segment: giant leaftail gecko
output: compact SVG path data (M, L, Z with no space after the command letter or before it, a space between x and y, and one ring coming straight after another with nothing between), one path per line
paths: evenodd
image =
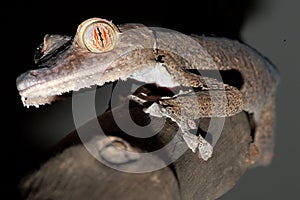
M120 80L132 79L146 83L155 83L158 87L171 88L181 87L180 92L171 96L161 98L146 109L145 112L155 116L172 118L182 130L182 136L190 149L194 152L198 150L200 157L205 160L209 159L213 154L213 146L203 138L190 133L191 129L197 128L195 120L202 117L224 117L231 116L243 111L252 116L254 123L254 143L260 153L256 163L266 165L270 163L273 158L275 114L275 94L279 79L278 71L270 61L252 48L237 41L224 38L219 38L199 36L188 36L178 32L160 28L149 27L139 24L127 24L116 26L110 21L99 18L91 18L80 24L74 37L55 35L45 35L43 43L39 46L35 55L35 61L39 68L22 73L17 79L17 88L25 106L37 106L52 102L60 95L64 93L95 85L101 86L109 82ZM239 88L233 84L223 82L215 78L199 73L194 73L192 69L201 70L234 71L241 75L242 84ZM231 77L233 80L238 77Z

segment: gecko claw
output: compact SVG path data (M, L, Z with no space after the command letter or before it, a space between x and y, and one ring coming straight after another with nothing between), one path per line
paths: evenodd
M210 144L206 141L202 142L199 142L198 149L199 153L198 151L198 157L201 158L206 161L211 157L213 152L213 148L211 144ZM200 137L203 139L201 136Z

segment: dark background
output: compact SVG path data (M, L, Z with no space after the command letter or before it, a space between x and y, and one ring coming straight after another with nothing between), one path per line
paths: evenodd
M208 1L200 0L196 1L186 0L177 2L173 1L127 1L84 1L80 2L72 1L51 1L13 1L1 5L1 32L2 84L2 114L5 118L2 127L3 166L7 168L3 171L7 179L2 179L3 189L13 198L17 197L16 190L17 183L23 176L37 167L41 158L51 145L55 143L74 128L70 101L57 102L51 106L44 106L39 109L32 108L28 109L23 106L15 86L15 79L21 73L33 67L33 54L36 48L42 41L44 35L48 33L74 35L77 27L83 20L92 17L99 17L111 20L117 24L129 22L143 23L149 26L159 26L177 30L187 34L200 34L229 37L242 40L255 47L273 61L278 67L281 73L282 79L278 94L278 113L276 139L276 155L272 164L266 168L258 168L248 171L231 191L220 199L292 199L300 188L299 180L300 176L299 146L300 136L297 124L299 109L299 75L300 70L299 61L300 30L299 21L300 17L298 0L212 0Z

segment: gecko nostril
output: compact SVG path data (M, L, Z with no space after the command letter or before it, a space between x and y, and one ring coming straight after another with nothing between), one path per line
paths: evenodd
M32 70L30 73L30 75L34 76L35 78L38 74L38 70Z

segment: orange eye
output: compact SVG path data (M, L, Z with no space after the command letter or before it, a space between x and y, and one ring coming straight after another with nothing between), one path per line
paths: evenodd
M116 44L117 38L118 29L115 25L108 21L103 19L97 18L93 18L85 21L78 27L78 32L80 41L83 45L86 48L90 51L94 53L100 53L112 50Z

